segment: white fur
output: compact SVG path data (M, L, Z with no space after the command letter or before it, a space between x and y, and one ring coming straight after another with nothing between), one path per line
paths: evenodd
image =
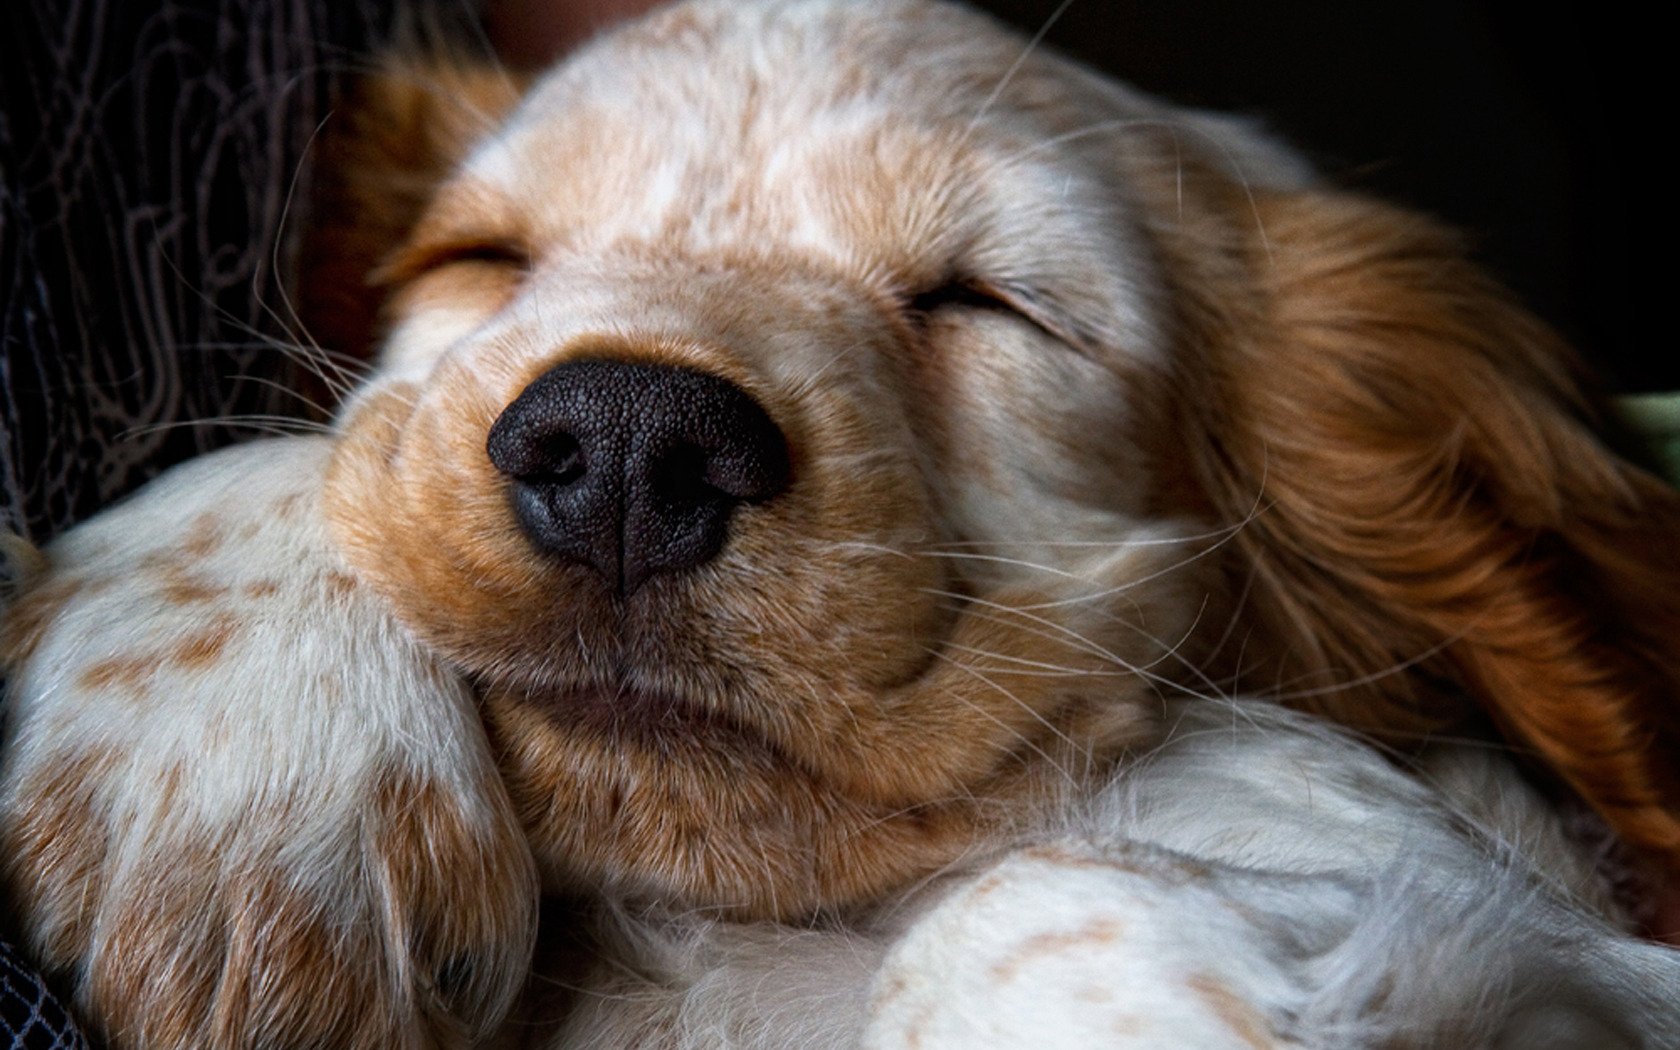
M431 784L456 806L482 857L463 856L454 845L439 843L438 861L450 861L421 876L427 897L457 900L492 893L512 923L489 923L460 936L462 950L477 949L472 982L500 1017L523 981L535 928L536 875L497 779L470 694L363 590L353 586L327 537L317 497L332 442L311 436L248 443L182 466L47 548L48 578L85 581L80 592L51 623L32 659L10 671L4 756L0 756L0 823L39 803L32 785L89 755L111 756L86 784L91 813L65 812L68 825L92 817L103 853L92 858L98 899L48 898L38 913L21 917L28 935L44 953L65 927L86 923L92 942L77 965L82 978L122 966L109 955L113 936L133 934L133 909L164 912L143 937L181 969L238 964L237 951L257 948L285 905L342 927L379 945L380 993L407 1019L405 1045L423 1046L436 961L419 958L418 944L433 921L415 910L422 900L397 897L378 842L384 834L412 837L399 806L394 813L376 808L382 783ZM253 974L270 996L341 994L308 986L325 975L318 970ZM213 656L184 662L171 653L181 643L226 636ZM244 889L266 878L273 894L244 897ZM255 930L256 945L240 943L234 928ZM99 668L130 662L132 669L99 677ZM183 904L194 915L178 927Z
M1460 800L1399 771L1376 751L1333 729L1268 704L1192 701L1178 708L1173 737L1094 798L1068 804L1063 826L1024 833L1022 844L974 860L843 928L798 930L618 914L603 937L614 952L558 1046L633 1045L651 1026L679 1047L1058 1048L1298 1047L1325 1050L1390 1047L1662 1048L1680 1041L1680 953L1621 934L1579 897L1597 892L1587 871L1576 886L1548 884L1536 860L1567 872L1572 862L1561 839L1518 841L1512 836L1555 822L1501 760L1491 787L1508 794L1504 827L1468 817L1486 798ZM1437 768L1489 771L1485 753L1445 745L1432 758Z

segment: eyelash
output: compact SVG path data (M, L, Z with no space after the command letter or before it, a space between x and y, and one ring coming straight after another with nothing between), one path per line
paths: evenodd
M467 242L443 248L428 256L423 265L424 270L429 271L462 262L472 262L513 267L523 271L529 269L532 261L530 254L522 245L508 241L484 241L480 242Z
M1038 297L1029 289L1011 286L1004 286L981 280L965 279L949 281L932 289L911 296L906 305L913 315L925 320L941 309L953 307L1007 314L1025 322L1057 341L1083 353L1082 345L1064 327L1053 320L1053 314L1040 308Z
M472 263L511 269L523 274L532 267L532 255L524 246L513 240L485 239L443 244L409 249L381 270L376 278L389 285L399 286L457 264Z
M908 310L919 315L929 315L942 308L954 306L973 309L1002 310L1021 315L1020 311L1012 304L988 288L970 281L952 281L912 296L907 303Z

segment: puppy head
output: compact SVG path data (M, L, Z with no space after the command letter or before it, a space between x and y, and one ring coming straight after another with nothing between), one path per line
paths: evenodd
M1313 191L1290 158L1241 126L1137 98L957 8L793 2L683 4L601 41L544 79L457 163L384 269L391 329L375 376L345 410L328 499L339 543L400 616L478 684L510 788L550 878L755 914L791 915L867 897L946 863L1021 802L1079 781L1151 735L1154 689L1243 686L1195 676L1235 632L1259 639L1262 672L1358 681L1439 651L1454 622L1418 624L1367 555L1398 522L1335 521L1313 499L1380 463L1360 434L1315 431L1319 411L1384 428L1355 398L1338 408L1290 385L1292 368L1341 370L1363 392L1390 350L1452 309L1368 261L1418 251L1453 253L1384 210ZM1572 395L1542 351L1487 351L1489 383L1533 392L1522 419ZM1456 717L1462 671L1431 667L1442 686L1401 689L1374 727ZM1504 344L1513 320L1472 309L1439 351L1446 360ZM1343 288L1314 267L1338 236L1370 251ZM1274 454L1323 439L1348 452L1334 466ZM1338 308L1373 287L1377 301L1409 304L1400 320ZM1589 494L1626 483L1615 465L1588 471Z
M1190 552L1151 505L1156 438L1143 390L1166 374L1152 260L1132 203L1114 191L1107 158L1080 131L1108 105L1100 91L1056 67L1027 66L988 101L1020 43L966 13L917 4L888 5L866 20L839 4L683 6L602 42L537 85L494 135L473 147L384 272L395 288L392 329L376 377L349 408L331 486L336 529L353 560L414 628L480 683L511 787L554 877L607 880L684 900L780 914L863 896L951 859L996 798L1142 739L1149 725L1142 667L1180 636L1196 610L1193 570L1166 571Z

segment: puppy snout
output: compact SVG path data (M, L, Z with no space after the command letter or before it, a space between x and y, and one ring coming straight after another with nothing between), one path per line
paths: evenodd
M592 359L562 363L537 378L503 411L490 430L487 451L492 464L510 480L512 504L519 526L537 549L592 567L620 594L628 595L655 573L687 571L708 562L725 547L731 515L740 504L768 501L787 489L790 473L786 438L767 412L743 389L720 376L681 367Z

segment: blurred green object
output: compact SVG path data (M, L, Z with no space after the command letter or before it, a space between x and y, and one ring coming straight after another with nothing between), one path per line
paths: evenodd
M1616 405L1624 421L1644 442L1651 451L1655 462L1671 482L1680 485L1680 391L1623 396L1616 399Z

